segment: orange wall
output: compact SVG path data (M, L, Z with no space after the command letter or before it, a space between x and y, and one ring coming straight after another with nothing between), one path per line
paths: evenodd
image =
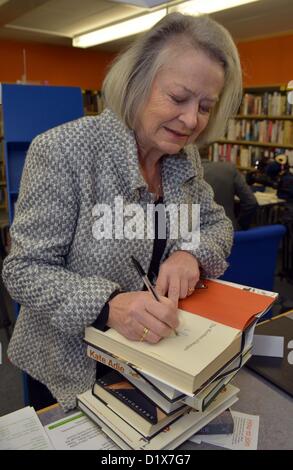
M100 89L105 73L107 66L115 56L115 54L94 51L61 46L39 44L33 43L24 43L0 40L0 82L13 83L22 78L23 70L23 48L26 52L27 74L27 81L46 83L50 85L79 86L84 89Z
M287 35L267 38L243 42L237 44L240 55L244 77L244 86L273 85L287 84L291 80L293 80L293 35Z
M27 69L27 80L35 82L47 82L51 85L58 85L79 86L85 89L100 89L107 66L115 56L115 54L67 47L30 43L24 43L0 40L0 82L15 82L21 79L23 72L22 50L26 49ZM292 58L293 44L293 35L282 35L284 36L273 37L237 43L244 74L244 86L287 84L293 77L293 62Z

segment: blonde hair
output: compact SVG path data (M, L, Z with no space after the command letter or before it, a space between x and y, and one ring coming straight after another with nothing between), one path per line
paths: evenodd
M223 66L225 78L224 86L219 100L212 110L208 125L196 141L199 146L213 141L224 135L229 117L238 111L242 95L242 75L239 57L237 49L229 32L221 25L207 16L201 16L195 17L178 13L171 13L165 17L150 30L132 44L127 51L117 57L106 76L102 89L106 103L129 128L134 129L136 120L140 109L146 101L150 93L153 81L159 69L170 57L172 47L168 47L175 39L175 44L182 39L194 48L203 52Z

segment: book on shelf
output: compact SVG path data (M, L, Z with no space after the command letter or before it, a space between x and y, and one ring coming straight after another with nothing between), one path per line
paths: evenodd
M92 392L95 397L103 402L106 406L136 429L143 435L148 437L153 435L184 413L188 407L182 403L178 409L172 412L167 414L161 409L148 397L139 390L117 371L111 369L97 379Z
M179 317L178 335L165 338L155 345L144 342L131 341L121 335L113 329L104 332L88 326L85 330L85 342L102 349L134 365L139 370L168 384L175 389L187 395L193 395L195 391L214 376L230 361L242 352L247 345L246 334L252 324L255 324L259 317L269 309L277 296L254 292L249 288L221 281L205 280L206 289L198 289L189 297L180 301L178 313Z
M176 448L204 426L225 410L230 407L238 400L237 396L239 389L229 384L218 396L204 412L198 412L190 408L187 409L183 415L178 418L154 436L149 438L143 436L127 422L114 412L100 400L93 396L92 391L89 390L77 396L77 406L89 417L100 426L103 431L122 449L149 450L161 450L166 449L171 450Z
M265 321L256 326L255 334L259 335L274 336L278 336L284 338L284 346L283 357L275 357L255 355L247 362L247 367L284 391L293 397L293 311L282 314Z
M92 346L87 345L87 355L94 360L106 366L118 371L137 388L140 390L160 407L164 411L167 413L174 411L182 406L182 402L200 411L206 408L209 404L211 400L215 398L222 388L229 383L235 375L251 356L251 351L248 349L238 356L223 369L219 373L214 379L205 384L191 396L186 395L155 378L150 376L143 372L138 370L132 365L122 360Z

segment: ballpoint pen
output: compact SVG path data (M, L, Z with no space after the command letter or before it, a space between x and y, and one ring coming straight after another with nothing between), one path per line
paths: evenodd
M138 273L142 279L149 292L153 294L154 297L159 303L160 301L159 297L149 279L147 275L138 261L132 256L131 257L132 262ZM177 331L175 329L173 330L176 336L178 335Z

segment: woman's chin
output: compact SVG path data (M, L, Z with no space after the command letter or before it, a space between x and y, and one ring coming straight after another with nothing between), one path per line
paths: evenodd
M164 142L160 147L163 154L175 154L179 152L185 146L181 143L171 142Z

